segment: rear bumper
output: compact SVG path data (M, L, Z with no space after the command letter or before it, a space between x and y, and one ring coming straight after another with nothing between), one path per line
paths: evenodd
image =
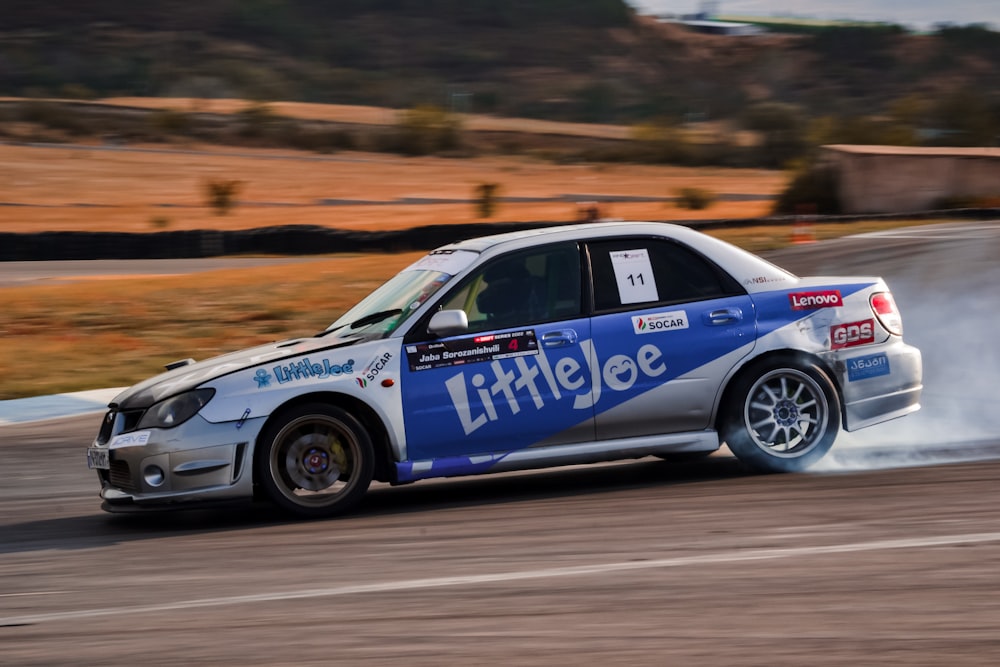
M832 364L838 384L842 390L844 405L844 428L849 432L906 415L919 410L922 387L922 363L920 350L896 340L890 343L838 352Z

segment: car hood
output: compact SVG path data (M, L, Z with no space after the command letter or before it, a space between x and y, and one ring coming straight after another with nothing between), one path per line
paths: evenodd
M112 400L109 406L119 409L144 409L165 398L187 391L216 378L272 361L305 354L344 347L361 342L360 338L337 338L330 336L288 340L245 349L176 368L143 381L123 391Z

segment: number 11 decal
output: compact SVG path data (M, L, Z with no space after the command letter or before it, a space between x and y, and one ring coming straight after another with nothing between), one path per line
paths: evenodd
M610 257L615 275L621 304L628 304L658 301L658 295L647 248L632 250L611 252Z

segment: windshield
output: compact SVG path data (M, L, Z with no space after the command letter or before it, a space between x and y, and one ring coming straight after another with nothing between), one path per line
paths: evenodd
M421 259L386 282L329 326L321 335L342 329L336 333L341 336L359 335L366 339L382 338L389 335L401 325L457 273L470 264L478 254L466 251L436 251Z

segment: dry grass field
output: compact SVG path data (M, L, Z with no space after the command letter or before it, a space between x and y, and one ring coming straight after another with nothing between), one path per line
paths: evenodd
M162 371L165 363L187 357L202 359L228 351L271 341L316 334L385 279L423 253L322 258L296 265L264 267L251 270L224 270L181 276L113 276L100 280L0 288L0 400L35 395L131 384Z
M308 224L361 230L407 228L421 225L476 221L478 214L473 203L411 204L398 201L404 198L474 199L480 183L498 183L500 197L558 198L563 195L583 195L596 200L615 196L670 197L683 187L703 188L716 194L731 193L773 196L785 186L786 174L763 170L705 169L639 165L557 165L527 158L495 157L458 160L434 157L407 158L383 154L347 153L326 156L302 152L222 148L213 146L130 147L131 151L101 146L37 146L0 145L0 202L21 205L0 208L0 231L15 232L70 230L142 232L193 229L240 229L287 224ZM719 202L703 211L691 211L660 201L645 203L601 202L602 215L609 217L652 220L751 217L767 214L770 202ZM568 200L530 203L500 203L491 219L508 221L571 220L579 215L578 205ZM238 205L226 216L216 215L206 201L206 182L239 180ZM328 199L379 201L379 205L322 205Z

